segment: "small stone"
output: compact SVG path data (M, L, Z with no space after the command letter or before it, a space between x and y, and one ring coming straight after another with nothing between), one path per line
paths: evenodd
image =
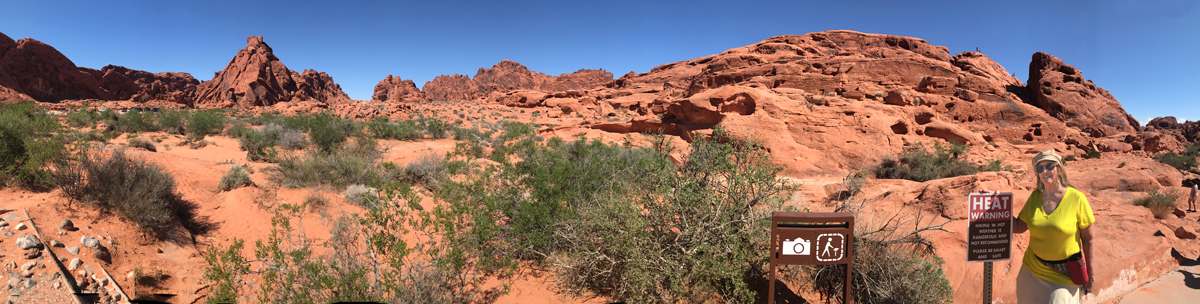
M15 226L14 230L23 230L27 228L28 227L24 224L26 223L19 223Z
M12 231L5 231L4 234L6 236L13 236L15 233Z
M23 234L18 237L16 243L19 248L23 250L34 248L41 248L41 244L37 237L33 235L29 234Z
M80 267L82 263L79 258L75 258L70 261L68 268L70 270L75 270Z
M62 230L71 230L75 229L73 222L69 219L65 219L59 224L58 228Z
M59 278L61 276L59 272L53 272L51 275L49 280L55 280Z
M64 263L67 262L67 259L64 257L59 257L59 262L60 262Z
M55 289L59 289L61 286L61 281L55 281L52 285L53 288Z
M19 278L11 278L8 282L8 286L11 288L16 287L20 284L22 280Z
M63 236L67 234L67 232L65 231L58 231L56 234L60 236Z
M78 255L80 248L79 246L74 246L70 247L66 247L66 250L71 253L75 255Z
M4 217L4 220L10 222L17 222L21 220L20 216L14 213L10 213Z
M1177 238L1182 239L1196 239L1198 234L1194 230L1189 227L1182 226L1175 229L1174 233Z
M24 255L26 259L35 259L41 256L41 250L37 249L28 249L25 253Z
M106 287L108 283L108 278L100 278L96 281L98 281L100 286L102 287Z
M31 279L27 280L25 280L25 288L31 288L35 286L36 285L36 281Z
M50 244L51 244L52 247L64 247L64 244L56 240L51 240Z
M90 265L85 265L83 266L86 271L86 273L88 276L92 276L94 272L94 271Z
M0 221L0 228L6 227L10 225L9 224L7 221Z
M21 272L21 277L28 278L32 277L33 275L32 271L27 270Z
M37 265L37 262L35 261L31 261L24 263L20 268L21 271L28 271Z
M83 246L86 247L95 249L99 247L99 241L94 238L91 238L87 236L82 236L80 241Z
M1185 211L1175 207L1172 213L1178 217L1181 218L1185 217L1186 215Z
M98 250L93 253L93 257L100 260L108 262L110 258L110 256L107 250Z
M121 301L121 294L114 294L113 296L113 300L119 302Z

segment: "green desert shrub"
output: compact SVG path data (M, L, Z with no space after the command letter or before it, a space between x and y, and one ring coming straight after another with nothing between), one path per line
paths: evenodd
M282 129L278 134L278 143L280 147L291 150L300 150L305 148L308 146L308 142L301 131L294 129Z
M937 179L974 174L981 170L965 160L965 154L969 147L959 143L952 143L948 146L936 142L931 152L923 144L919 143L906 149L901 154L895 157L884 158L877 167L871 168L877 179L904 179L922 182Z
M205 110L193 113L189 118L186 129L189 140L196 141L203 140L205 136L219 134L224 128L225 115L212 110Z
M327 113L319 113L308 118L308 134L311 141L321 152L332 152L350 137L357 135L359 131L356 124L352 121Z
M1165 219L1172 215L1172 213L1176 207L1175 202L1181 196L1176 190L1167 188L1166 190L1152 189L1147 190L1147 195L1143 197L1136 199L1131 203L1136 206L1142 206L1148 208L1157 219Z
M62 128L57 119L46 114L44 109L29 103L21 104L0 104L0 179L0 186L10 183L33 188L50 188L55 184L47 166L62 159L65 146L63 139L60 135Z
M278 153L275 147L277 145L276 140L270 133L263 132L262 130L249 130L242 133L238 140L240 149L247 152L247 160L252 161L272 162L276 160Z
M1163 153L1154 156L1154 159L1160 162L1171 166L1182 171L1193 171L1197 169L1198 163L1195 155L1187 155L1186 153L1183 155L1177 154L1173 152L1169 152Z
M176 134L184 134L184 130L186 113L180 110L174 109L164 109L156 115L157 124L160 129L167 133Z
M267 168L268 174L271 180L289 188L295 188L311 186L330 185L337 187L343 187L355 184L367 184L375 172L376 162L379 156L378 151L365 151L357 145L350 145L329 153L325 153L318 150L310 150L303 155L295 156L284 156L279 158L276 166Z
M108 156L96 154L86 155L79 160L86 177L86 183L82 188L82 201L94 203L102 207L110 209L136 223L138 227L144 231L161 236L170 230L172 220L176 218L180 203L176 193L173 175L166 171L160 166L138 159L129 158L120 150Z
M130 132L134 133L143 132L151 132L158 131L159 127L156 123L155 118L153 113L144 113L141 111L129 111L117 118L116 123L113 127L119 129L118 133L125 133Z
M95 117L97 114L95 110L89 109L82 109L84 110L74 111L70 113L66 116L67 125L74 128L89 127L95 125Z
M228 191L248 185L252 184L249 171L243 166L239 164L232 164L226 174L221 177L218 188L218 191Z

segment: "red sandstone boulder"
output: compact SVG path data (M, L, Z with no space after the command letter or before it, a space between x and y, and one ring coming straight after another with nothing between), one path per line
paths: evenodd
M311 100L322 102L345 100L350 99L326 73L307 70L301 74L288 69L273 53L272 49L264 42L261 36L249 36L247 40L247 46L239 52L222 71L216 72L214 78L200 84L196 92L195 103L221 107L239 107L270 106L280 102Z
M1051 115L1096 137L1101 137L1123 133L1131 133L1139 130L1139 124L1131 115L1127 114L1118 101L1108 92L1082 77L1082 72L1050 54L1038 52L1033 55L1029 70L1029 82L1028 91L1034 104Z
M382 102L429 102L430 100L426 95L417 88L412 80L402 79L389 75L383 80L382 80L375 86L372 100Z

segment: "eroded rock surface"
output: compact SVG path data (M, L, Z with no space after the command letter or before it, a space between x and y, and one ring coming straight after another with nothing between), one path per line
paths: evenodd
M307 70L302 73L297 73L287 68L273 53L272 49L263 40L261 36L249 36L247 40L247 46L239 52L229 63L224 70L216 72L213 79L201 83L197 89L195 100L196 104L220 107L241 107L270 106L282 102L309 100L325 103L348 100L349 98L327 73Z

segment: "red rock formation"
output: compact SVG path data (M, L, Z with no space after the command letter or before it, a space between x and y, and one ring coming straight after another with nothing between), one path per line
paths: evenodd
M149 100L163 100L185 104L190 104L190 96L199 82L189 74L169 72L163 73L150 73L145 71L129 69L121 66L109 65L100 70L83 67L76 67L69 59L52 47L34 39L28 38L15 42L0 32L0 86L6 87L0 93L9 97L0 96L6 99L34 100L55 103L65 100L81 99L134 100L138 102L145 102Z
M430 99L438 101L459 101L472 100L480 96L478 91L473 84L469 76L465 75L453 74L455 75L441 75L428 82L423 85L423 90Z
M463 75L439 76L424 85L423 90L432 100L443 101L465 101L488 96L493 92L506 92L516 90L529 90L549 92L583 89L594 87L612 81L612 74L603 70L582 69L574 73L551 76L530 70L526 67L516 62L508 60L503 60L490 68L480 68L473 79Z
M237 54L222 71L216 72L213 79L201 83L196 92L195 104L203 104L221 107L238 107L270 106L280 102L307 100L326 102L350 99L326 73L307 70L301 74L288 69L273 53L272 49L264 42L262 37L249 36L245 49L239 50Z
M1028 91L1034 104L1051 115L1088 133L1093 137L1102 137L1119 133L1130 133L1138 131L1140 125L1131 115L1127 114L1118 101L1105 90L1094 85L1092 81L1084 79L1081 71L1072 66L1066 64L1060 59L1046 53L1038 52L1032 56L1029 71L1029 82Z
M417 88L412 80L402 79L389 75L383 80L382 80L375 86L372 101L383 102L426 102L430 101L426 94Z
M86 98L111 99L110 94L101 88L98 71L79 67L53 47L31 38L15 41L0 32L0 85L16 92L25 94L38 101L47 102L56 102L66 99L82 99Z
M112 94L112 98L116 100L132 100L140 102L145 102L151 100L161 100L188 105L192 103L191 98L200 82L187 73L172 72L152 73L140 70L129 69L122 66L108 65L101 69L103 75L101 79L103 87Z

